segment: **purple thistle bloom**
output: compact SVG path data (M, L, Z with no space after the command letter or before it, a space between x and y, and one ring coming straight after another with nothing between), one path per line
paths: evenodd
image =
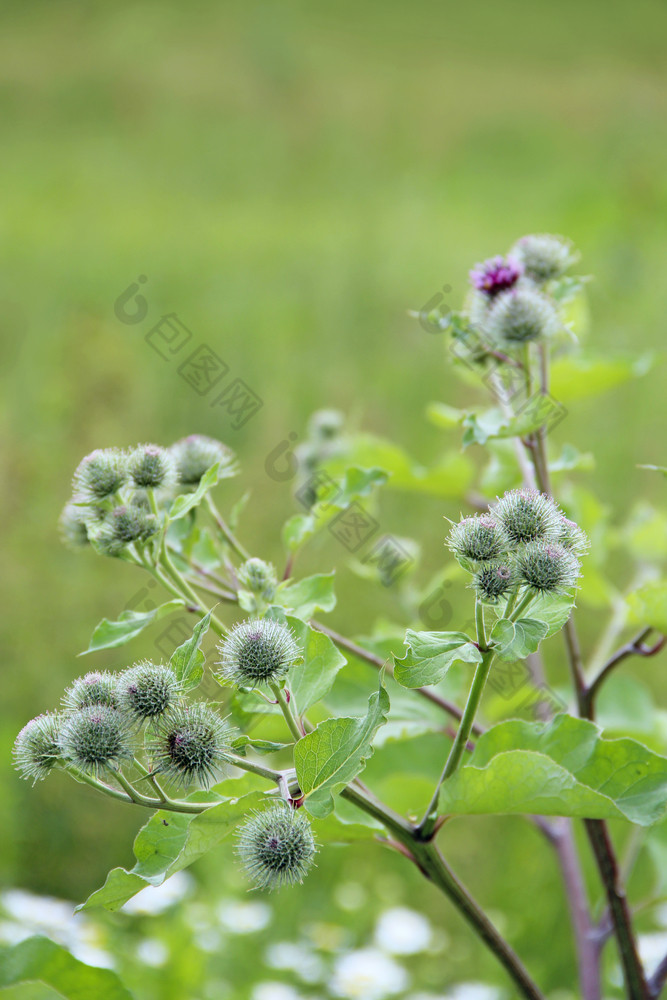
M515 259L510 256L506 259L501 256L497 256L475 266L470 272L470 280L475 288L492 298L501 292L513 287L521 276L523 272L523 266Z

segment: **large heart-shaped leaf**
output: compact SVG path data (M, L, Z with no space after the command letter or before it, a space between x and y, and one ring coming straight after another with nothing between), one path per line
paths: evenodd
M117 910L133 896L148 885L159 886L170 876L188 866L221 842L250 809L259 806L265 797L259 792L247 792L247 783L241 779L238 790L247 793L217 802L203 813L193 814L157 811L138 833L133 848L137 864L129 871L121 867L110 870L104 885L77 908L84 909L100 906L112 911Z
M667 758L658 755L632 739L607 739L594 723L561 714L548 724L511 720L492 727L479 738L470 761L442 785L440 801L441 811L452 814L499 814L528 813L600 819L623 818L644 826L658 821L667 811Z
M323 818L332 812L334 805L333 797L362 771L366 761L373 753L372 742L377 729L384 724L389 708L389 698L383 683L383 675L381 672L379 689L370 696L367 715L361 718L334 718L326 720L310 733L296 743L294 751L294 759L299 786L306 798L306 806L313 815Z
M78 655L83 655L103 649L115 647L126 644L133 638L141 633L146 627L177 609L184 607L184 602L178 598L147 612L138 612L130 610L124 611L116 621L110 621L105 618L96 626L87 649Z
M404 657L395 659L394 677L404 687L413 688L435 684L444 677L452 664L457 661L475 663L481 661L481 654L468 635L460 632L418 632L408 629L405 637L406 653Z
M69 951L44 936L33 936L8 949L0 949L0 989L3 990L21 983L38 982L56 991L58 995L73 1000L132 1000L132 995L123 985L116 973L107 969L88 966L71 955Z

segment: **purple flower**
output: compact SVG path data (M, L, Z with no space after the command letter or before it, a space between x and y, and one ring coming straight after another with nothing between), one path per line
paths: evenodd
M501 292L513 287L523 273L523 266L515 259L510 256L506 259L501 256L497 256L477 265L475 269L470 271L470 280L475 288L492 298Z

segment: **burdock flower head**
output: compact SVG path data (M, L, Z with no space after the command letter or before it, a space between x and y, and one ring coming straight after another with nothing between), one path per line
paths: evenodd
M160 489L167 490L174 486L177 480L176 464L173 455L167 450L157 445L151 444L137 446L130 455L128 462L129 472L134 486L140 489Z
M153 760L154 769L175 782L188 784L193 782L207 788L211 781L220 774L230 759L231 743L234 731L216 712L202 701L191 705L175 704L159 717L148 748Z
M340 411L333 409L323 409L314 412L310 417L308 423L308 429L309 437L318 441L327 441L336 438L342 433L345 422L345 417Z
M492 342L509 347L520 345L554 334L560 328L557 314L549 299L538 291L531 288L517 288L502 293L498 295L483 322L484 331Z
M93 537L99 549L111 555L118 555L127 545L137 541L143 542L152 536L158 529L157 519L140 503L133 503L128 506L122 505L115 507L108 515L102 526Z
M505 493L492 508L493 515L503 526L511 542L517 544L543 539L557 540L561 531L562 515L556 503L549 497L535 490L525 489L517 489Z
M63 705L70 710L76 710L86 707L97 705L102 705L117 708L118 704L117 677L109 672L100 672L94 671L76 679L66 691L63 697Z
M35 781L43 779L61 761L60 735L61 719L56 713L47 713L34 718L23 727L16 739L13 752L15 766L23 778Z
M87 524L91 512L90 508L70 502L64 506L59 519L59 525L61 537L64 542L69 548L76 549L87 547L90 543L88 535Z
M237 574L240 583L251 592L269 601L273 598L277 584L277 578L274 566L258 558L249 558L240 568Z
M60 744L63 757L84 771L97 774L107 766L114 767L133 756L131 738L130 723L126 715L117 709L106 705L97 704L85 707L66 716L63 721L60 737Z
M481 516L477 515L464 518L458 523L453 526L449 536L449 546L459 560L478 562L495 559L507 551L510 546L508 537L501 523L489 513Z
M517 584L517 576L512 565L508 562L496 561L483 565L473 577L473 587L480 599L487 603L496 604L501 597L507 597Z
M493 298L500 293L513 287L522 275L523 269L518 260L510 256L506 258L497 256L476 265L469 275L473 287L487 296Z
M576 557L581 557L586 554L590 547L590 542L585 532L574 522L562 516L560 532L558 536L558 540L563 547L574 553Z
M76 498L94 503L105 500L113 496L127 482L127 459L123 452L116 448L110 449L95 450L81 461L75 472L73 482L73 490Z
M237 850L245 870L257 888L272 890L282 886L301 882L313 864L317 848L308 819L300 812L295 811L286 804L278 804L263 812L252 816L240 827Z
M273 620L256 618L237 624L223 642L217 646L221 654L219 675L221 679L232 682L240 686L253 687L262 683L272 683L282 678L300 655L300 651L292 632L287 626Z
M175 674L170 667L144 660L122 672L118 680L117 687L121 707L130 715L140 721L152 720L162 715L176 700L181 690Z
M546 234L536 234L522 237L512 250L523 266L526 276L536 283L541 284L553 279L561 277L578 258L578 254L569 240L561 236Z
M575 586L580 573L580 563L574 553L557 542L541 540L529 543L517 556L517 568L519 575L524 583L538 592L554 594L562 593Z
M222 475L233 475L235 467L235 456L233 451L220 441L203 435L194 434L182 439L171 446L170 451L175 461L178 480L183 487L192 490L196 488L205 472L215 464L219 464Z

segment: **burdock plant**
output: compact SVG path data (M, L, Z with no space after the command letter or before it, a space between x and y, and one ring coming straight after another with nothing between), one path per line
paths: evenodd
M114 800L155 811L135 841L136 865L131 875L115 872L94 899L116 910L133 893L209 850L237 826L237 855L251 882L262 890L298 884L312 867L317 844L366 837L394 850L454 906L511 980L507 996L543 1000L559 991L591 1000L618 994L619 977L612 961L601 963L606 941L615 940L628 1000L656 1000L667 977L667 955L649 973L638 951L634 916L615 842L622 833L633 859L639 839L625 827L643 828L648 851L641 858L642 907L651 908L649 854L662 859L665 846L650 828L667 816L666 734L641 722L652 746L595 724L599 692L608 686L612 707L616 674L630 659L656 656L665 645L667 589L655 566L664 532L660 514L642 507L642 522L612 528L598 514L606 505L564 477L585 464L574 448L552 449L552 365L559 365L560 386L575 372L577 388L613 372L637 373L624 359L579 357L571 304L584 282L571 272L577 255L563 237L532 235L473 269L465 307L439 322L464 386L465 410L443 402L428 409L439 427L464 427L464 445L490 448L491 460L473 483L474 466L456 450L429 468L385 440L347 430L338 411L319 410L289 458L296 432L270 449L266 469L294 478L299 506L272 540L271 558L253 557L236 533L242 505L225 481L238 470L229 446L212 438L194 434L171 445L97 450L81 461L60 525L68 543L79 549L116 556L152 578L152 600L98 624L87 653L120 647L165 614L193 615L194 628L165 664L142 660L109 672L93 671L70 683L59 713L38 716L19 732L13 753L20 774L33 781L61 769ZM576 958L554 978L546 961L536 962L546 992L450 867L451 831L470 815L506 815L533 832L534 873L561 871L574 923ZM354 553L350 568L368 587L384 582L377 614L355 641L320 621L337 603L331 572L294 579L294 566L313 537L313 558L339 542ZM415 541L396 534L376 495L380 484L408 491L429 566L424 574ZM596 629L608 594L614 605L598 639L580 639L574 617L594 607ZM485 826L470 826L469 849L511 864L504 843L479 845ZM542 957L551 945L531 910L520 921ZM445 539L428 515L438 496L447 516L464 511ZM539 880L532 892L544 917L548 901ZM583 838L588 838L596 870L584 870ZM210 496L219 481L227 506L221 514ZM357 620L369 602L350 603L340 602ZM360 522L376 527L361 543L354 531ZM562 632L570 685L557 647ZM554 499L552 475L557 474L563 506ZM512 934L518 923L516 911L504 922ZM490 394L486 408L477 405L477 392ZM419 379L415 359L404 377ZM407 558L412 573L393 573ZM361 774L375 750L372 771ZM430 505L416 507L420 491ZM613 726L621 711L606 714Z

